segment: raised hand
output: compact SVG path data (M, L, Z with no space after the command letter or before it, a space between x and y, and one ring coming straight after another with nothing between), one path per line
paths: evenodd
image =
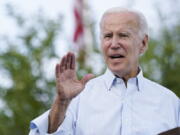
M84 88L87 81L91 79L94 75L90 74L89 74L85 76L80 80L77 79L75 68L75 58L74 54L69 52L68 54L63 57L60 63L56 65L56 81L57 91L57 95L53 104L52 105L51 110L49 114L49 120L48 129L48 133L52 133L56 131L59 126L63 121L64 120L66 111L69 104L72 98L78 95Z
M64 101L68 101L70 100L77 95L84 89L86 82L92 78L95 75L89 74L85 76L80 80L77 79L77 77L75 67L75 57L73 53L69 52L68 54L63 57L60 63L56 65L56 78L57 92L60 99L60 100Z

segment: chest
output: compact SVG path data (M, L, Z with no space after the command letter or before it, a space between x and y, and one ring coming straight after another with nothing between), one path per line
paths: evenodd
M175 120L173 117L173 112L167 110L166 107L161 107L158 103L146 98L142 98L138 93L135 93L130 96L126 97L122 97L117 94L113 93L107 93L109 92L99 95L95 95L91 94L88 99L86 98L80 100L78 114L77 112L76 129L76 134L78 135L82 134L83 135L111 135L109 134L116 135L152 135L157 134L170 128L175 126Z

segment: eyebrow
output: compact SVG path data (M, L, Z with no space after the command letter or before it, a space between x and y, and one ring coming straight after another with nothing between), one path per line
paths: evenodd
M120 33L125 34L131 35L130 34L132 33L128 31L117 31L118 34L122 34ZM111 31L107 31L105 32L100 32L104 35L114 33Z

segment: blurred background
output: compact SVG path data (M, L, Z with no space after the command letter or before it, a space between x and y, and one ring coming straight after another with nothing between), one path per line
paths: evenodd
M100 17L106 9L116 6L129 7L143 12L147 19L149 26L149 30L150 38L148 51L141 57L141 65L145 76L165 86L175 92L177 96L180 96L180 9L180 0L125 0L127 1L119 0L71 0L62 1L56 0L1 0L0 3L0 135L24 135L28 134L30 121L51 107L56 90L55 87L55 80L54 71L55 65L61 58L65 54L69 51L76 53L78 74L79 78L88 73L94 73L96 76L102 74L106 68L100 51L99 40L99 25Z

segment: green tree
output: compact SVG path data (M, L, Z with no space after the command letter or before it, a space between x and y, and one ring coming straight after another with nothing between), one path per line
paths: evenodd
M6 76L11 80L12 84L9 88L0 85L0 98L4 105L0 112L0 135L10 135L14 134L19 135L23 135L28 134L29 130L29 124L31 120L49 108L53 98L53 94L56 90L55 89L55 83L54 79L49 79L46 74L44 70L43 71L44 66L48 66L47 62L54 58L58 57L56 53L56 46L55 42L58 35L59 36L61 28L62 17L53 19L43 16L42 11L32 17L25 18L25 17L15 11L12 6L8 5L8 14L15 22L18 29L18 33L14 40L7 38L4 39L4 46L6 46L6 49L0 52L0 70L6 72Z
M159 34L157 38L151 38L150 42L149 43L149 48L145 55L143 56L141 60L143 69L145 70L145 76L146 76L151 79L156 81L175 92L180 98L180 82L179 84L180 76L180 59L179 61L180 55L180 45L179 47L180 39L179 37L180 33L180 23L179 23L175 23L175 25L166 25L166 19L163 19L160 15L161 21L161 27L159 31L158 30ZM175 17L177 17L177 22L178 22L178 20L179 16L175 14Z

